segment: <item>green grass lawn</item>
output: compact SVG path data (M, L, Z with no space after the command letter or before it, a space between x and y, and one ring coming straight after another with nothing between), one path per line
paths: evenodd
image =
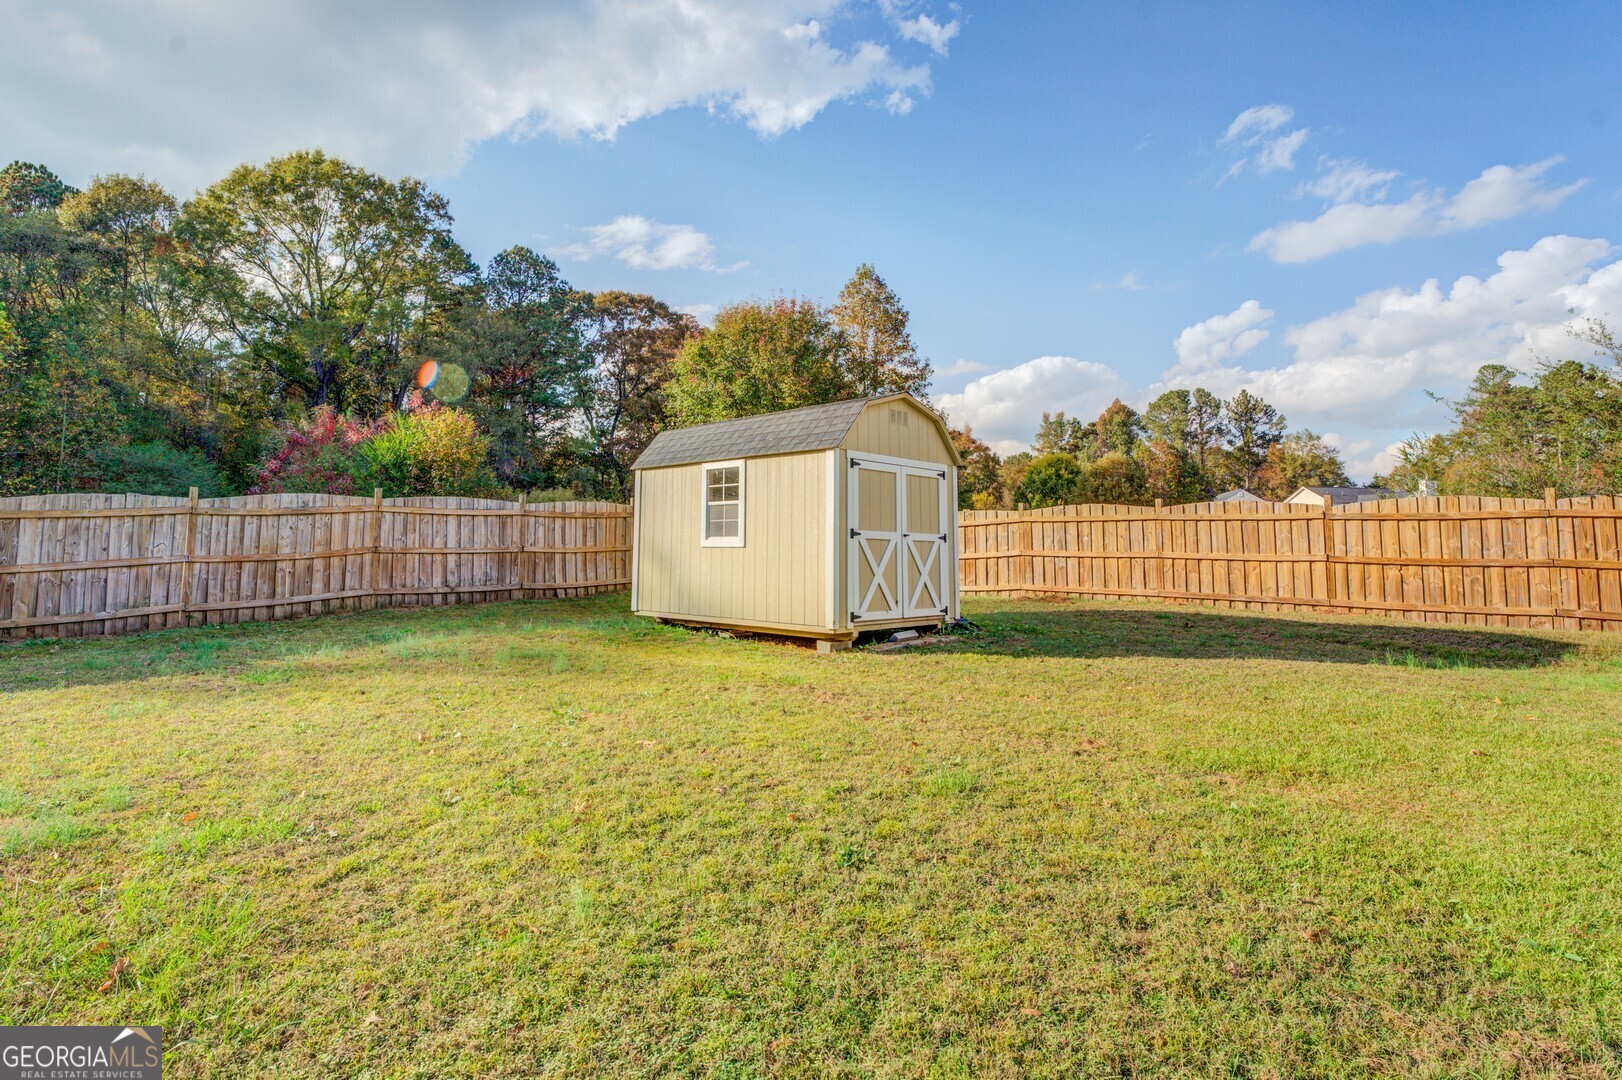
M980 600L969 613L986 630L929 647L824 657L784 643L723 639L633 619L615 598L407 611L0 649L0 1023L162 1023L172 1074L503 1075L674 1072L761 1074L1611 1075L1622 1071L1622 638L1127 605Z

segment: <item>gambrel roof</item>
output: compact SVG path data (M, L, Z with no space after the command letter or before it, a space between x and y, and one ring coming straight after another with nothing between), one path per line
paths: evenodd
M632 465L635 470L753 457L824 450L839 447L866 408L875 403L903 399L913 403L935 421L950 448L951 438L938 417L907 394L892 394L823 404L660 432Z

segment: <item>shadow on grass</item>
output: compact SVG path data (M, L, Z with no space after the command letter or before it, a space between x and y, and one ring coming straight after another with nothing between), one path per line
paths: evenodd
M222 694L283 684L332 664L369 664L393 667L406 679L424 662L457 663L474 645L492 650L538 647L561 634L583 639L637 639L663 630L629 614L622 594L599 597L404 608L322 614L309 618L166 630L110 637L57 640L40 639L0 645L0 699L12 692L190 677L217 679ZM114 703L108 708L115 719L127 708L147 708L149 703Z
M1096 608L1064 605L1047 610L1031 608L982 612L973 617L984 632L952 637L931 649L970 654L1099 658L1132 656L1193 659L1249 659L1323 663L1374 664L1426 669L1529 668L1553 664L1579 648L1569 641L1498 628L1403 624L1309 616L1289 618L1191 608Z

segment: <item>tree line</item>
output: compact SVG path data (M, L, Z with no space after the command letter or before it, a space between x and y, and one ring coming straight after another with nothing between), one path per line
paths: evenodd
M1573 325L1568 332L1575 348L1590 355L1581 359L1539 358L1528 376L1499 363L1481 366L1467 391L1459 400L1443 400L1455 419L1451 432L1413 436L1399 448L1400 463L1384 481L1397 486L1416 485L1421 479L1430 481L1438 494L1533 498L1552 487L1561 497L1622 493L1622 345L1604 320L1590 317Z
M722 309L709 329L651 295L575 290L546 256L517 245L479 266L455 240L447 201L415 179L390 180L316 150L242 167L185 202L147 178L111 174L76 191L43 166L15 161L0 172L0 495L79 490L222 494L285 490L422 494L625 497L631 463L660 428L891 390L925 393L931 369L911 343L901 302L871 267L861 267L831 307L791 296L747 301Z
M239 167L185 202L142 176L102 175L78 192L41 165L15 162L0 171L0 496L76 490L215 495L262 491L511 496L625 498L631 464L658 430L872 394L908 391L927 403L932 368L911 339L907 308L872 266L860 266L832 305L786 295L729 304L706 327L652 295L574 290L547 256L515 245L480 266L456 241L448 202L414 178L391 180L315 150ZM1338 453L1313 431L1290 431L1279 411L1246 390L1225 401L1201 388L1162 393L1141 414L1117 399L1093 420L1044 413L1032 451L999 457L965 425L952 431L963 460L961 504L981 508L1082 501L1136 503L1199 501L1234 486L1279 499L1300 486L1347 483ZM1425 478L1447 493L1537 495L1550 484L1569 494L1619 490L1622 480L1622 361L1605 324L1591 321L1577 336L1611 362L1545 361L1527 384L1508 368L1488 364L1454 408L1456 431L1410 440L1387 484L1411 491Z
M1044 412L1031 450L999 459L969 431L956 436L966 466L960 480L961 498L967 508L987 509L1019 505L1038 507L1070 503L1152 504L1157 498L1172 504L1207 500L1228 489L1243 488L1265 499L1283 499L1304 485L1343 485L1349 483L1337 451L1311 430L1288 431L1286 420L1273 406L1243 389L1225 402L1204 388L1170 390L1155 398L1141 414L1116 398L1094 421Z

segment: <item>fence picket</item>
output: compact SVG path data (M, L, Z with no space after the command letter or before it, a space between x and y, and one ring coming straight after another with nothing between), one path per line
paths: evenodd
M384 500L379 490L371 498L290 494L211 499L83 494L0 498L0 637L103 635L188 624L203 625L288 617L352 608L588 594L625 588L630 578L629 506L601 503L538 504L471 499L421 498Z
M1478 625L1622 630L1622 506L1615 497L1556 501L1551 493L1539 500L1449 497L1382 501L1316 510L1282 504L1198 504L1146 507L1091 505L1012 511L961 511L958 517L961 589L964 593L1158 599L1257 610L1326 610Z

